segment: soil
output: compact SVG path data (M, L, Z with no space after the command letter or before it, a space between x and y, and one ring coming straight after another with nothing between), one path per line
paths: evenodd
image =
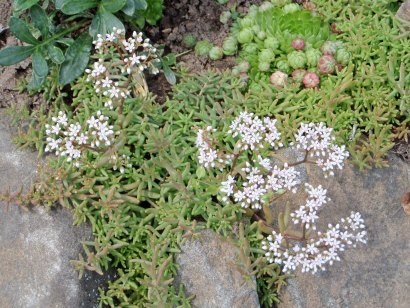
M219 5L216 0L184 0L178 1L164 0L164 15L158 26L148 28L146 34L155 42L166 46L166 52L172 52L176 54L184 54L178 58L179 64L189 71L198 73L210 69L224 70L232 67L235 63L234 57L226 57L217 61L211 61L205 57L198 57L193 50L183 46L182 42L185 35L190 34L194 35L198 41L204 40L208 40L215 45L222 46L223 41L229 34L230 23L226 24L222 24L219 20L221 13L236 4L237 12L246 12L248 7L253 4L260 4L261 0L247 1L229 1L227 5ZM159 101L163 102L171 87L162 76L157 77L159 78L149 79L148 82L151 91L157 95Z

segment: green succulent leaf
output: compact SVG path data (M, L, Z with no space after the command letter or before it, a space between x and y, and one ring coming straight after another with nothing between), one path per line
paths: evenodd
M28 9L40 1L38 0L15 0L13 3L13 7L16 12Z
M0 65L5 66L7 66L15 64L24 60L30 56L31 56L35 49L35 47L33 46L11 46L0 50Z
M163 65L163 71L166 79L171 85L175 85L176 83L176 78L175 74L168 65L164 64Z
M68 84L82 74L88 63L91 49L92 39L87 33L82 33L67 50L65 56L65 60L62 64L60 70L59 79L59 83L62 85Z
M64 14L68 15L72 15L80 13L89 9L97 7L99 2L98 0L86 0L88 1L80 0L65 0L60 2L62 3L60 4L59 5L60 9Z
M10 18L9 26L12 33L19 39L24 42L34 45L38 44L39 42L31 33L29 29L28 24L24 21L23 20L13 16L13 17Z
M44 10L38 5L34 5L30 10L30 15L33 23L36 28L39 29L40 33L42 34L43 38L47 36L49 31L49 21L47 16Z

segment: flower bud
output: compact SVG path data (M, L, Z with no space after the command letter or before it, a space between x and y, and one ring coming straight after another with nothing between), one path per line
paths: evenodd
M295 3L291 3L286 5L285 5L282 10L283 10L284 14L287 14L295 12L300 10L301 9L299 5Z
M300 38L297 38L293 40L291 44L294 49L299 50L303 50L305 47L305 42L304 40Z
M318 68L321 74L330 74L334 72L335 70L336 61L335 60L331 55L324 55L319 59L318 64Z
M292 75L292 79L297 83L301 83L304 78L304 77L306 74L307 73L306 70L302 69L296 69L298 70L294 70L291 75Z
M277 39L273 37L268 37L264 42L264 47L268 49L275 50L279 48L280 44L278 40L279 39Z
M305 55L306 53L307 65L310 67L316 67L318 62L318 61L322 55L320 51L318 49L312 48L310 48L306 50Z
M213 46L208 40L198 41L195 47L195 53L199 56L204 56L209 54L209 52Z
M210 49L209 54L210 59L214 60L218 60L222 58L223 56L223 52L222 48L218 47L219 46L215 46Z
M291 67L295 69L302 68L304 68L306 64L306 56L303 52L299 51L294 51L287 55L288 62Z
M347 65L349 63L350 59L350 54L349 52L342 48L341 48L336 51L336 61L341 64L343 65Z
M280 71L285 72L286 72L286 73L290 71L290 67L287 61L283 60L281 60L277 62L276 66Z
M258 57L260 62L264 62L271 63L274 59L275 55L272 50L268 49L264 49L259 53Z
M237 52L237 48L238 46L236 38L231 36L231 37L226 38L223 43L223 51L225 55L233 55Z
M253 40L253 33L251 29L242 29L238 34L237 38L238 42L242 44L249 43Z
M264 72L266 72L270 70L270 62L259 62L259 63L258 67L259 71Z
M270 81L272 85L279 87L284 87L287 83L288 75L280 71L277 71L270 76Z
M302 81L306 89L307 88L315 88L319 86L320 82L319 76L315 73L313 72L309 72L305 74Z

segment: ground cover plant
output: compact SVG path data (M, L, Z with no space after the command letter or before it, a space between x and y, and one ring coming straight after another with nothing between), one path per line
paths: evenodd
M232 33L237 36L239 54L237 70L241 70L245 60L246 76L214 71L197 74L180 69L179 80L163 104L157 104L146 81L147 74L167 73L154 44L141 33L129 31L128 35L120 28L110 29L107 34L96 35L87 71L70 85L70 96L48 96L50 103L32 114L29 126L20 131L19 141L54 154L40 172L38 180L27 193L3 194L4 199L26 204L61 205L72 209L75 223L91 222L95 240L83 243L84 251L73 264L79 271L90 270L101 273L114 267L119 277L101 291L101 304L111 306L146 306L150 307L189 306L191 298L185 295L183 286L174 284L176 269L174 258L184 240L197 238L200 229L211 229L231 239L239 248L237 268L247 277L256 276L261 306L270 307L278 301L278 291L285 281L285 273L300 267L306 272L315 272L340 259L339 251L365 241L364 223L360 213L352 213L324 231L315 233L320 208L329 202L323 187L308 185L301 189L298 171L293 167L305 164L317 165L329 176L336 168L342 168L349 151L355 162L364 167L374 164L382 165L384 156L393 143L392 136L405 137L408 131L408 94L409 74L408 39L400 36L400 25L393 17L392 0L367 7L366 2L348 7L341 0L329 4L316 1L316 16L289 1L273 1L254 8L235 25ZM250 35L256 38L260 31L278 36L281 52L269 64L269 70L259 70L261 53L265 54L265 43L255 41L259 55L239 51L252 43L238 37L250 33L243 20L256 12L259 29ZM271 79L280 61L285 61L290 68L314 70L320 84L311 76L312 87L293 81L285 69ZM337 58L337 50L344 50L349 56L344 68L320 75L319 58ZM292 33L285 19L261 31L269 12L280 17L278 8L301 22ZM295 146L304 154L300 161L277 161L276 150L283 146ZM279 198L294 192L307 195L306 203L283 206ZM382 42L361 50L352 36L365 34L369 43L377 36ZM306 57L304 65L297 65L301 54L309 44L316 49L315 65ZM377 30L360 32L360 28L382 22L378 18L388 21L392 28L381 33ZM50 94L55 84L46 77L42 90ZM217 53L210 58L220 58L220 51L207 45L208 53ZM325 25L334 24L341 33L332 33ZM324 46L332 49L330 56Z
M247 15L237 20L232 27L232 35L227 38L221 48L227 55L239 54L238 65L233 68L233 73L239 74L250 90L260 101L253 111L260 115L274 114L292 128L288 135L294 134L299 122L324 122L335 129L336 136L344 143L348 145L354 161L362 168L385 165L385 155L394 145L395 139L408 139L410 66L409 41L401 21L394 17L398 7L396 1L380 1L376 2L358 1L345 6L346 1L333 1L329 4L322 1L307 2L302 7L288 1L264 2L260 7L252 6ZM269 16L277 17L270 20Z
M0 65L6 66L15 64L22 61L31 56L33 72L28 88L32 90L38 90L44 83L51 70L56 67L58 74L53 82L60 85L66 85L82 74L89 61L92 39L97 37L97 34L104 35L111 32L114 27L121 30L125 29L124 23L130 23L142 28L146 22L153 25L162 17L163 0L117 0L111 1L101 0L97 1L91 0L78 1L74 0L39 1L27 1L15 0L13 4L14 14L10 19L9 26L11 32L26 45L7 47L0 51Z

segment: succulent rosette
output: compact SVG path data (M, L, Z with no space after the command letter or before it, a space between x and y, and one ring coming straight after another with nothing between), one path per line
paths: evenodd
M341 48L336 51L336 61L341 64L343 65L347 65L349 63L351 56L349 52L343 48Z
M244 44L252 42L252 41L254 37L253 31L250 29L244 29L240 31L237 36L237 39L239 43Z
M264 43L264 47L267 49L276 50L280 47L280 43L279 40L274 37L269 37L265 39Z
M330 55L324 55L319 59L318 64L318 68L321 74L330 74L334 73L336 64L336 60Z
M224 40L222 48L223 48L223 53L226 55L234 55L237 51L238 47L238 43L235 37L230 36Z
M297 38L293 40L291 44L292 47L297 50L303 50L305 47L305 41L301 38Z
M275 71L270 77L270 83L275 86L278 87L284 87L287 83L288 76L286 73L279 71Z
M275 55L272 50L268 49L264 49L259 53L258 57L260 62L265 62L270 63L274 60L275 56Z
M293 69L297 69L304 68L306 65L306 56L303 52L299 51L294 51L287 55L288 62L291 68L292 67Z
M210 59L214 60L218 60L222 58L224 53L222 48L217 46L215 46L210 49L209 54Z
M319 60L322 55L322 54L320 51L320 50L313 48L309 48L305 51L307 64L310 67L316 67Z
M270 69L270 62L259 62L258 69L259 71L264 72L268 72Z
M301 83L304 78L305 74L306 76L307 71L303 69L296 69L298 70L294 70L291 75L292 75L292 78L295 82L300 83Z
M306 89L307 88L315 88L319 86L320 82L319 75L314 72L307 72L304 76L302 81Z
M290 71L290 67L288 62L284 60L280 60L276 63L276 66L280 71L284 72L288 72Z
M337 41L327 41L322 45L321 50L324 55L335 55L336 52L338 48L341 48L341 42Z

